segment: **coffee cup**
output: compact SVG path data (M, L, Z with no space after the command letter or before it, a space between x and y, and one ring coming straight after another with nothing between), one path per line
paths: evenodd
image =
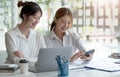
M22 59L19 61L20 69L21 74L27 74L28 72L29 62L27 60L23 59Z

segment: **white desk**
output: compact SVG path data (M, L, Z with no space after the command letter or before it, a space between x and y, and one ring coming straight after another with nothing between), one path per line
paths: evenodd
M82 71L78 69L74 70L70 70L69 73L69 77L120 77L120 71L118 72L108 72L96 70L86 70ZM39 73L35 73L29 72L28 74L24 75L25 74L20 74L20 71L18 70L13 73L0 73L0 77L59 77L57 75L57 71L49 72ZM101 58L105 58L104 59L109 57L107 56L111 54L107 52L112 52L113 50L108 49L110 48L105 48L101 46L99 46L95 44L95 47L96 51L94 55L92 60L96 60ZM90 46L94 48L94 46L90 45Z
M120 77L120 72L114 72L110 73L112 72L107 72L95 70L91 70L81 71L79 69L77 70L70 70L69 75L69 77ZM2 73L1 72L0 77L59 77L57 75L57 71L50 72L38 73L32 73L30 72L27 74L26 75L22 74L19 73L19 70L13 73Z

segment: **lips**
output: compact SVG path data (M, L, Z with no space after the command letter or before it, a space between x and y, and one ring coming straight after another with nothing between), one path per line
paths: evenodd
M32 24L32 26L30 27L35 28L36 26L36 24Z
M34 23L31 25L35 27L37 25Z
M66 30L68 29L63 27L63 28L61 29Z

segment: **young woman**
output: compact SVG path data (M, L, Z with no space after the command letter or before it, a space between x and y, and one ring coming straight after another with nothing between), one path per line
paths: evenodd
M6 63L18 63L21 58L29 59L30 58L36 58L38 54L40 48L42 48L46 47L43 36L38 32L34 30L34 29L40 20L40 19L42 15L42 11L38 4L34 2L25 2L19 1L18 3L18 7L22 7L21 10L20 14L20 18L22 19L21 23L17 24L17 26L7 32L6 32L5 36L5 40L6 48L8 55Z
M74 48L73 52L74 52L72 57L71 55L70 61L74 61L79 58L85 59L86 60L90 60L92 57L92 55L86 56L84 54L85 50L81 44L81 41L79 35L71 30L70 29L72 26L73 21L72 12L70 11L71 10L65 7L61 7L63 8L59 8L56 13L54 17L54 19L51 25L51 29L50 34L49 32L46 36L45 34L45 38L46 46L49 47L69 47L69 46ZM78 48L79 52L75 52Z

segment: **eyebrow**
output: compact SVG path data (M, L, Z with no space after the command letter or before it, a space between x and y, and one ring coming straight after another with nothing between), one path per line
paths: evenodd
M65 21L67 20L61 19L59 20L64 21ZM72 22L72 20L68 20L68 22Z
M32 15L38 19L40 19L41 16Z

